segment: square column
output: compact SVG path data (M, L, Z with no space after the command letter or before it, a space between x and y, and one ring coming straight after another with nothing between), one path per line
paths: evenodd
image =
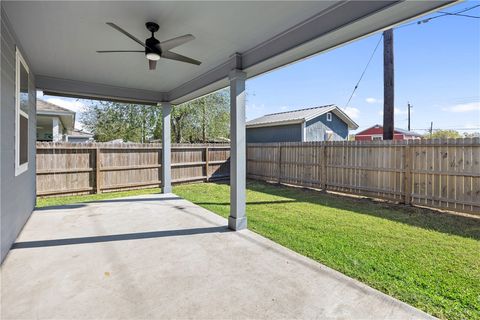
M171 104L168 102L161 102L163 123L162 130L162 167L161 165L162 173L162 193L172 193L171 182Z
M58 117L53 117L52 120L52 141L55 142L62 141L62 139L60 129L60 121Z
M245 115L245 84L246 76L245 72L238 70L232 70L229 75L230 87L230 134L231 144L230 167L230 215L228 219L228 227L233 230L241 230L247 228L246 207L246 138Z

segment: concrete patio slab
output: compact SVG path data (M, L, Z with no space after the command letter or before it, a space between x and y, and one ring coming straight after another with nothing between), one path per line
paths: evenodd
M1 319L49 318L64 319L94 319L187 318L206 319L275 318L368 319L426 319L432 317L420 311L247 230L232 232L226 228L227 221L213 213L172 194L134 197L35 210L1 268Z

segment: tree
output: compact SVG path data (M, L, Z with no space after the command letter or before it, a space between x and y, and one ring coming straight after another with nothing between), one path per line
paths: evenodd
M93 134L96 141L104 142L116 139L121 139L125 141L140 142L146 142L152 139L159 139L161 136L161 130L162 126L161 119L161 109L157 106L144 105L126 104L115 102L103 102L93 102L87 106L87 110L81 113L81 121L85 128Z
M426 135L426 138L435 139L457 138L461 138L462 136L460 133L454 130L437 130L430 134Z
M162 135L162 112L161 107L155 106L128 104L113 102L92 102L82 114L81 121L86 129L94 134L95 139L102 142L117 139L135 142L147 142L153 140L160 140ZM195 143L229 139L229 96L227 90L222 90L195 100L173 107L171 116L172 134L172 141L178 143Z
M184 142L195 143L201 142L205 143L211 141L228 139L229 135L229 96L227 90L222 90L183 104L173 107L172 116L172 137L173 142L180 143Z

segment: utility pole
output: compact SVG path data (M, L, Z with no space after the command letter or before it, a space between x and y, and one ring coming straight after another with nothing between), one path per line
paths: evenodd
M383 32L384 52L384 101L383 124L383 140L392 140L394 135L394 63L393 40L393 29L389 29Z
M408 101L408 131L411 131L411 108L413 107Z
M432 120L431 124L429 132L430 132L430 138L432 138L433 132L433 122Z

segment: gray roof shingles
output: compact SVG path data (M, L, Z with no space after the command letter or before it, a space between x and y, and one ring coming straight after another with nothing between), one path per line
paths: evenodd
M36 103L37 108L37 112L46 112L53 113L57 112L62 113L68 113L75 114L75 112L70 110L51 103L45 101L40 99L37 99L37 105Z
M245 125L250 126L270 123L287 122L294 122L296 121L301 122L318 114L322 114L322 111L326 111L331 109L331 108L336 106L332 104L328 105L315 107L284 112L268 114L258 118L248 121Z

